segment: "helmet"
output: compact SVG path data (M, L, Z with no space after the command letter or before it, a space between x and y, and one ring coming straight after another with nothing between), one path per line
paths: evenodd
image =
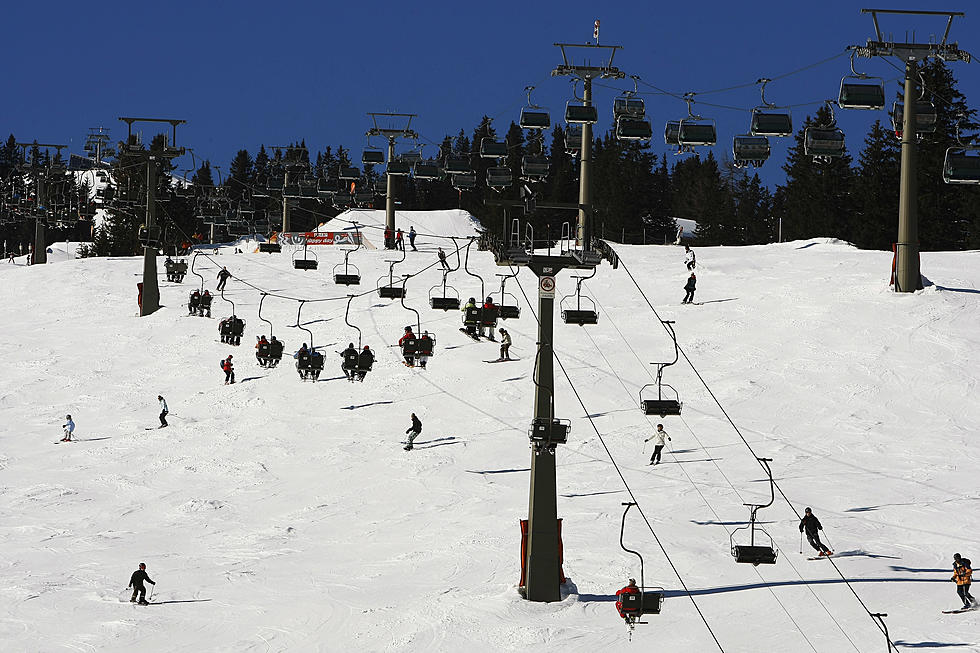
M403 329L407 332L412 330L412 328L411 326L407 326Z
M363 350L367 351L369 350L369 346L365 345L363 348Z
M66 419L71 419L71 415L69 414L70 415L66 415Z
M354 347L353 343L349 343L348 348L354 348Z
M475 298L474 297L470 297L468 301L471 302L475 302Z
M233 355L229 355L228 358L229 359L233 358Z
M492 302L492 298L491 296L487 296L486 300L484 301L488 302Z
M146 564L142 562L138 564L140 569L144 569L146 568Z

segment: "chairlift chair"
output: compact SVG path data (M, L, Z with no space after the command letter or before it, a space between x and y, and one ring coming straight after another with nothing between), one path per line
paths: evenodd
M915 122L917 134L930 133L934 133L937 128L937 116L935 105L930 100L920 99L915 101ZM901 138L903 132L904 116L904 103L899 101L895 101L892 108L891 117L893 129L897 137Z
M526 107L521 110L519 124L522 129L541 130L545 130L550 128L550 115L547 111L543 110L539 107Z
M566 152L575 153L581 151L584 130L581 124L572 123L567 125L564 134L564 143Z
M508 147L506 141L498 141L491 137L483 137L481 140L479 153L481 158L496 159L502 158L508 156Z
M473 173L473 167L469 159L470 158L458 157L451 157L446 159L445 170L446 173L452 175L456 175Z
M618 97L614 99L613 109L614 119L618 120L621 117L626 117L639 118L645 116L645 103L643 99L634 97L631 94Z
M303 254L303 258L297 258L297 255L300 253L298 249L293 255L293 268L299 270L316 270L318 267L318 262L316 253L311 250L309 250L307 245L304 241ZM312 254L313 258L308 258L308 254Z
M498 274L501 278L501 288L499 293L500 301L496 303L499 317L503 320L510 319L518 319L520 316L520 308L515 295L505 292L506 279L516 277L516 274ZM506 299L508 296L512 298L513 304L507 304ZM490 293L492 298L494 293Z
M389 263L391 263L388 277L380 277L377 284L379 297L389 299L398 299L406 297L404 279L401 286L396 285L396 281L393 275L393 267L397 260Z
M570 432L571 424L569 420L548 418L533 418L529 433L529 438L532 444L538 447L545 448L553 453L554 449L557 444L566 444Z
M438 180L441 176L441 171L439 167L436 163L429 161L417 163L413 166L413 175L416 180Z
M598 115L597 108L591 104L580 104L569 101L566 105L565 116L565 122L569 124L595 124L598 120Z
M765 458L756 459L762 463L767 472L770 482L771 498L767 504L742 504L750 508L750 524L731 531L730 540L731 552L737 563L747 563L756 566L760 564L775 564L778 554L771 536L762 528L756 525L757 521L757 513L759 509L771 506L774 501L774 483L771 470L768 463L772 460ZM750 535L749 544L735 544L735 534L742 530L748 530ZM768 546L756 544L756 536L757 532L765 536L769 542Z
M785 137L793 134L792 117L790 111L774 111L775 107L757 107L752 110L750 133L754 136L760 136Z
M386 174L393 176L407 176L411 171L411 164L403 160L397 159L388 162L386 169Z
M717 141L717 133L716 124L713 119L705 119L699 115L693 113L692 108L695 93L690 92L685 94L684 99L687 104L688 116L678 121L677 134L676 139L680 150L691 152L695 146L714 146Z
M620 543L622 550L637 556L640 562L640 577L639 592L635 593L622 592L618 595L620 606L620 613L629 628L631 637L635 625L640 624L644 625L648 623L641 621L644 614L661 614L665 594L664 587L650 587L649 591L645 584L643 559L639 552L626 547L624 543L625 522L626 516L632 506L638 505L634 502L625 502L621 505L626 506L621 523Z
M842 77L838 99L838 106L844 109L875 110L883 109L885 105L885 87L883 79L857 72L854 67L855 52L852 51L850 61L851 75Z
M384 163L384 154L382 150L373 148L362 150L362 155L361 159L362 165L378 165Z
M652 130L651 123L644 118L637 118L624 115L617 118L615 129L615 135L617 139L626 141L641 140L650 140L652 137Z
M451 182L453 187L458 190L471 190L476 187L477 182L476 173L458 173L451 175Z
M360 169L356 167L346 166L342 166L339 171L338 175L339 179L348 181L360 179L361 173Z
M460 299L459 292L453 287L446 284L448 272L448 270L443 270L443 284L433 286L429 292L429 302L432 309L447 311L454 310L459 310L460 304ZM438 295L433 292L440 288L442 292Z
M547 177L550 169L550 161L547 157L539 155L523 155L521 163L521 173L523 178L534 180Z
M679 146L678 136L680 128L680 121L667 121L665 125L664 140L666 145Z
M946 150L943 168L943 181L948 184L975 185L980 184L980 146L964 143L960 134L960 127L964 116L961 115L956 127L956 135L957 145Z
M769 158L771 149L768 137L764 136L756 136L749 134L738 135L733 138L733 162L736 167L744 167L748 165L759 167Z
M592 274L585 276L576 276L576 293L563 297L559 304L563 321L567 324L575 324L580 326L597 324L598 316L595 301L581 294L582 281L594 277L597 269L593 268ZM575 298L574 308L571 308L570 299ZM570 307L566 309L566 301Z
M491 167L487 169L486 179L488 187L495 188L503 188L510 187L513 182L513 176L510 168L505 166L499 166L495 167Z
M835 158L842 156L845 152L845 137L843 131L837 127L833 109L834 100L827 100L826 105L831 113L829 123L825 124L808 126L805 130L804 137L804 153L818 162L828 162Z
M670 415L680 415L682 406L677 390L672 386L663 382L662 378L664 369L677 363L679 359L679 348L677 343L676 334L673 327L674 321L665 320L661 323L666 329L673 342L675 354L673 361L650 363L657 365L656 383L644 385L639 392L640 407L645 415L653 415L657 414L663 417ZM657 399L644 399L644 389L655 386L657 390ZM666 388L673 397L664 397Z
M358 269L355 265L348 263L349 252L355 250L350 250L345 253L345 258L344 263L335 265L333 269L333 274L334 282L339 285L345 285L347 286L360 284L361 276ZM338 271L342 267L344 271Z

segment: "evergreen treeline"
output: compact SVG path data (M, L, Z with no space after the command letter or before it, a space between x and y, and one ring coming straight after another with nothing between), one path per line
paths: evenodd
M875 120L862 142L855 133L848 134L847 142L860 153L855 158L848 154L829 163L817 163L803 153L805 126L826 123L830 113L825 106L801 125L783 167L787 179L771 193L755 173L716 159L713 154L680 157L656 155L647 144L619 141L597 124L593 147L594 232L597 236L632 243L663 243L674 239L677 218L696 220L698 244L742 245L775 242L781 225L783 240L834 236L863 248L888 249L897 236L900 144L889 125ZM280 219L281 199L263 191L284 166L300 163L317 186L347 194L351 183L338 178L342 166L360 166L360 157L341 146L310 155L302 141L291 148L236 152L223 178L216 179L207 160L194 172L192 192L177 197L167 189L173 187L170 169L160 169L158 198L165 199L157 215L177 234L204 236L197 216L202 197L214 195L216 183L227 208L246 204L274 230ZM922 70L926 86L934 95L938 118L936 134L924 135L918 146L918 204L921 248L927 250L979 248L980 244L980 187L944 184L941 172L946 148L955 143L957 115L973 116L948 67L934 60ZM476 189L459 192L447 181L417 181L410 177L395 177L397 210L465 209L477 217L490 232L506 234L501 208L484 204L491 197L519 201L521 157L529 150L528 134L513 122L500 134L486 116L469 134L464 129L440 142L438 157L461 156L470 158L479 179ZM135 232L140 222L146 171L121 155L114 164L116 210L96 236L97 254L130 254L138 249ZM541 145L552 166L547 180L534 185L538 204L578 202L578 160L565 149L565 129L557 123ZM484 184L486 170L497 162L477 156L482 138L505 139L509 149L507 164L514 173L515 184L499 193ZM341 209L315 199L301 199L290 214L292 230L309 229L340 213ZM564 222L573 228L575 211L539 209L527 217L539 239L560 237ZM384 187L378 172L368 165L355 189L360 193ZM377 195L374 207L384 208L384 196ZM977 126L969 121L961 125L968 133ZM163 146L158 136L149 148ZM510 215L524 217L520 210Z

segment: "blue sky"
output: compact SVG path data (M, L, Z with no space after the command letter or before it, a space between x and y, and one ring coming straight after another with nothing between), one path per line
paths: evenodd
M104 124L116 139L124 134L120 115L185 118L189 123L178 131L178 141L224 169L237 149L287 143L304 137L311 150L339 144L361 151L370 110L419 113L414 126L425 140L435 142L463 127L468 134L484 114L495 117L499 132L518 116L527 84L536 84L535 100L559 117L572 90L567 78L549 77L561 57L553 42L591 42L593 21L601 19L600 43L623 45L615 60L620 68L649 84L676 93L713 90L780 75L842 52L847 44L863 44L873 33L872 20L858 10L878 3L831 0L819 3L775 1L753 2L440 2L226 2L52 2L5 5L5 97L0 107L0 129L21 139L68 143L80 154L87 128ZM849 60L845 56L768 85L767 98L778 104L797 104L835 97ZM701 96L702 100L745 110L698 106L699 112L718 121L720 158L730 150L731 136L747 131L750 108L759 102L758 86ZM967 12L954 23L950 38L980 55L980 9L957 0L932 8ZM664 95L645 96L654 131L653 150L663 152L663 122L686 115L685 103ZM942 20L895 17L883 20L882 28L904 38L905 28L916 29L920 41L944 28ZM870 123L885 112L837 112L855 155ZM953 64L955 73L972 106L980 106L980 62ZM774 139L773 158L760 172L770 186L782 180L781 166L788 139ZM882 61L857 60L859 70L896 80L899 71ZM596 87L595 97L602 119L610 118L614 89ZM920 8L931 3L890 0L890 8ZM818 106L794 108L796 125ZM890 81L888 98L899 86ZM179 165L190 169L190 156Z

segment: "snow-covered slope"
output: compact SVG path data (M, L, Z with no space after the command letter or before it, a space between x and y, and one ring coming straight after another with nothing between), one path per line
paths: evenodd
M440 651L609 650L629 645L611 596L639 567L618 545L624 486L558 368L556 415L573 421L569 444L558 449L559 515L563 518L564 570L572 581L562 603L535 605L518 597L520 519L527 517L529 451L526 434L532 409L535 321L517 285L507 285L523 305L521 319L508 322L518 362L489 365L496 345L474 342L458 331L460 315L428 309L427 292L442 280L437 266L408 281L407 301L439 342L427 370L405 368L389 346L416 315L372 293L352 299L349 318L380 357L363 385L342 381L336 352L359 335L344 322L348 292L367 291L388 268L384 250L352 254L366 286L334 286L329 274L342 252L323 248L318 272L293 271L287 255L223 254L198 263L212 291L221 264L247 283L296 299L337 298L303 305L301 320L327 354L327 367L318 384L301 383L290 361L268 372L252 359L253 335L275 333L291 351L310 338L296 327L298 302L269 296L257 320L258 292L233 278L225 295L248 322L242 347L220 345L215 320L185 317L184 303L197 277L178 285L161 282L163 309L148 318L135 318L140 259L88 259L35 267L0 265L1 328L10 340L0 384L0 646L10 651ZM618 253L665 319L675 320L680 343L756 452L771 458L778 482L798 509L812 505L851 585L871 610L887 612L893 639L914 650L980 650L976 614L941 615L958 604L948 568L953 551L978 560L976 456L980 253L923 254L922 267L935 285L911 296L887 290L888 255L819 240L759 247L698 249L698 306L680 306L685 272L680 247L617 247ZM671 343L625 274L604 264L585 289L599 303L599 325L582 328L556 323L557 354L674 564L725 651L875 651L884 648L881 634L827 562L805 560L794 515L782 498L759 515L781 550L776 566L737 565L729 554L729 532L748 518L743 503L768 501L768 484L748 450L683 359L664 374L685 401L682 418L647 419L636 407L639 387L651 381L651 361L670 360ZM668 590L663 612L633 634L637 650L706 651L718 649L649 531L634 510L626 524L626 544L644 554L646 583ZM472 251L469 264L487 283L459 272L448 278L464 297L485 295L499 286L490 253ZM141 560L157 583L151 607L132 607L123 588ZM673 438L662 465L650 468L643 440L662 421ZM411 273L435 262L436 238L424 235L395 273ZM410 454L401 445L414 410L425 430ZM225 387L217 361L232 353L239 383ZM55 444L67 412L77 423L75 444ZM169 401L171 428L157 431L157 394ZM215 298L215 319L231 313L231 304ZM524 270L519 280L531 297L535 280ZM464 236L466 224L456 221L445 232ZM575 288L563 272L559 293Z

